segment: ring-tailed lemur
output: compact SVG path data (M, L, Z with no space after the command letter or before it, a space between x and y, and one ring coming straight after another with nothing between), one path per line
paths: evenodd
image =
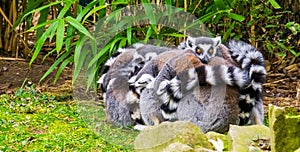
M213 65L203 64L201 60L191 51L188 50L184 53L171 59L167 62L165 64L158 75L155 79L154 85L154 89L159 97L164 102L161 107L164 118L168 120L176 120L177 118L176 114L177 106L180 101L186 94L188 92L194 88L193 87L211 85L209 86L228 85L233 86L239 89L245 88L250 83L249 77L247 71L243 71L238 67L233 64Z
M103 97L104 99L106 116L108 121L116 125L120 125L127 126L135 124L140 118L139 106L138 104L139 96L130 90L129 80L138 73L139 70L143 67L146 62L148 62L159 54L166 51L170 50L170 48L163 47L159 47L151 45L136 44L131 48L123 49L119 49L118 52L122 52L118 56L109 60L106 64L106 73L102 74L102 75L98 82L101 86L103 93Z
M240 88L240 92L239 105L241 110L240 117L240 125L249 124L262 124L263 120L263 114L262 91L262 84L264 81L266 75L266 71L264 65L264 60L262 54L252 46L244 42L240 41L230 41L228 45L230 49L230 56L223 54L223 58L227 58L228 60L232 60L240 65L243 71L249 71L249 77L251 82L248 86L244 88ZM220 56L216 48L220 43L218 43L218 37L214 39L208 40L204 37L194 38L188 37L187 41L183 42L179 45L179 48L184 49L192 49L195 54L199 57L202 63L207 63L212 56L218 55ZM172 80L169 86L174 86L172 87L167 87L165 93L161 96L165 98L170 98L174 100L180 100L181 94L177 87L178 80ZM162 105L165 112L169 111L168 106ZM211 79L211 85L214 85L214 79ZM215 47L215 49L210 49ZM173 92L177 92L176 94ZM205 48L207 49L200 49Z
M195 54L190 51L186 51L183 53L178 52L168 55L169 52L163 53L159 55L151 61L147 63L141 71L137 74L136 83L140 88L142 90L140 98L140 106L142 117L146 125L151 125L159 123L171 117L172 120L185 120L194 122L204 131L216 131L223 132L228 129L229 124L237 124L239 111L238 102L239 89L228 86L225 90L227 82L231 85L244 86L250 82L247 79L249 73L240 71L230 60L226 61L220 57L213 57L211 61L207 65L203 64ZM173 94L181 94L178 102L171 102L174 111L170 110L171 113L165 113L165 111L160 109L165 102L172 98L164 96L164 100L160 100L160 96L157 95L156 91L166 91L166 88L155 88L155 84L160 78L172 77L176 74L178 80L172 79L176 82L182 84L175 86L180 93L173 92ZM210 79L206 82L207 78L204 76L207 71L212 73L216 72L215 79L219 79L219 81L215 81L215 85L204 85L211 83ZM232 78L233 78L237 78L237 82L233 79L230 82L229 77L224 77L228 74L225 69L232 69L237 72L232 73ZM197 73L195 69L199 69L203 68L205 71ZM224 56L228 55L229 51L225 50ZM168 86L170 81L164 81ZM182 88L187 88L184 92ZM207 68L208 66L214 69ZM213 121L206 121L208 120L215 120ZM240 78L241 76L245 78Z

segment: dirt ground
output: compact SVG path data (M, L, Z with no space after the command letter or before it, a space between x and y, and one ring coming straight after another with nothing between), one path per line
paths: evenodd
M37 59L37 61L29 68L29 60L23 61L6 60L2 59L0 62L0 94L7 93L12 93L18 88L24 85L31 86L29 85L35 84L38 91L47 91L56 92L65 91L70 92L72 88L71 85L72 73L72 69L68 67L64 70L62 74L58 80L54 85L53 81L56 73L56 71L52 72L49 76L39 83L40 79L49 68L54 60L52 59L47 59L42 63L41 59Z
M300 58L288 57L284 59L275 59L271 61L266 60L266 68L268 72L266 81L264 85L264 99L265 109L268 104L272 104L284 107L296 107L300 112ZM13 93L15 89L21 87L23 83L26 85L34 84L38 84L40 79L43 75L53 63L54 59L49 59L43 62L42 64L41 59L37 61L30 68L28 65L29 61L18 61L0 60L0 94L7 93ZM68 92L72 92L71 82L72 76L72 68L66 68L59 79L56 84L53 84L54 77L56 72L51 73L47 78L38 85L36 86L39 91L61 92L62 91Z

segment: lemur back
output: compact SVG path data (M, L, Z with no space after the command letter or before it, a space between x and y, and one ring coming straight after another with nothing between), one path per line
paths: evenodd
M182 53L180 50L173 50L175 51L170 51L160 54L145 65L143 69L138 73L136 77L136 81L133 84L137 91L136 93L140 95L140 101L139 101L141 116L145 125L153 125L158 124L164 120L161 111L160 107L162 104L159 100L158 96L157 96L153 87L153 83L155 78L158 74L162 68L165 63L170 59Z
M139 97L134 94L130 93L129 87L129 80L138 73L139 70L148 62L159 54L169 50L171 48L152 46L154 45L148 45L138 44L132 48L124 49L114 60L105 74L102 75L98 82L99 82L103 91L103 95L104 99L106 115L108 121L116 125L120 125L127 126L135 124L140 118L139 106L137 101Z
M199 85L186 92L182 99L178 103L177 109L174 114L177 118L177 120L181 120L188 121L192 122L199 126L203 132L214 131L223 133L229 130L229 124L238 124L239 118L239 108L238 103L239 93L239 89L235 87L227 85L225 82L217 85ZM234 66L220 57L212 57L210 62L207 64L210 66L220 66L224 65L229 66Z

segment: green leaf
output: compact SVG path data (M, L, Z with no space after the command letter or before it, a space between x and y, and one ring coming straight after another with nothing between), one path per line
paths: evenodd
M150 24L154 25L157 24L157 21L155 13L153 11L152 4L146 3L144 3L142 4L145 9L145 12L150 21ZM145 0L142 0L142 2L145 2Z
M46 26L44 25L48 25L52 24L52 23L57 21L57 19L52 19L54 20L49 20L47 21L32 27L25 31L26 32L32 32L37 29Z
M51 33L53 30L54 32L57 25L57 22L54 22L54 23L49 26L49 27L45 32L37 41L35 46L34 53L29 64L30 65L32 65L33 61L35 60L39 53L47 38Z
M74 56L71 56L69 57L62 62L56 73L54 81L54 85L56 83L65 67L69 64L72 63L73 59Z
M278 27L276 25L266 25L265 28L271 28Z
M40 12L40 16L38 21L38 25L39 24L46 22L49 14L49 9L45 9L41 11ZM42 35L44 31L44 26L43 26L39 28L38 28L36 32L36 39L40 38L41 34Z
M84 16L85 18L86 14L87 13L91 10L93 9L93 8L97 3L97 1L95 0L94 1L90 3L86 6L84 8L77 16L76 19L77 21L81 21Z
M282 7L275 1L277 0L268 0L275 9L278 9Z
M84 37L85 36L81 34L80 37L76 43L76 45L74 55L74 71L73 75L72 84L74 84L74 83L77 78L79 74L81 69L84 62L84 59L86 55L89 52L87 51L82 51L83 43L85 42Z
M107 7L108 6L110 5L106 4L105 5L101 5L93 8L93 9L89 11L87 15L85 15L84 19L81 21L83 22L90 16L98 11L103 9Z
M65 58L69 56L70 52L65 52L67 53L63 53L62 56L59 57L51 66L42 77L39 82L40 82L46 78L55 68L56 66L57 68L57 65L61 63Z
M186 37L186 35L177 33L172 33L170 34L168 33L163 35L167 36L171 36L181 38L182 37Z
M49 4L39 7L36 9L34 9L25 14L20 18L20 22L24 20L25 16L26 18L27 16L33 14L31 13L42 11L42 10L58 4L62 3L62 1L55 1L57 2L52 2ZM17 24L13 27L15 28L18 24Z
M56 41L56 50L58 54L62 48L64 39L64 27L65 29L64 25L64 21L63 19L59 19L58 22L57 26Z
M73 4L69 1L67 1L63 4L65 4L63 7L63 8L60 12L57 17L59 19L63 18L66 13L68 12L72 5Z
M222 10L226 9L226 6L223 0L214 0L214 4L216 5L218 9Z
M80 32L87 36L91 39L95 41L95 39L86 28L75 19L73 17L67 16L65 19L65 20L78 30Z
M45 1L43 0L29 0L27 4L26 11L25 9L23 13L22 14L22 16L21 14L13 25L12 30L14 30L26 16L31 15L32 15L33 11L34 12L33 10L38 7L40 7L40 5ZM30 12L32 13L27 13Z
M227 15L228 17L241 22L244 21L245 17L244 16L233 13L228 13Z
M104 54L108 53L110 48L111 48L112 43L107 44L104 48L101 49L99 53L95 55L95 56L89 63L88 68L92 67Z
M204 23L213 18L213 16L217 14L216 12L209 12L211 13L207 13L207 14L200 17L199 20L203 23Z
M67 27L66 34L66 38L65 43L66 51L69 51L69 49L71 45L71 41L72 41L74 37L73 33L74 31L74 27L70 25L70 26Z
M300 56L300 52L295 52L294 50L290 49L290 52L296 57Z
M153 26L150 26L147 31L146 36L144 40L144 43L148 43L147 42L153 33L153 31L151 27Z
M127 35L128 44L131 45L132 41L132 28L130 27L128 28L127 29L127 33L126 31Z

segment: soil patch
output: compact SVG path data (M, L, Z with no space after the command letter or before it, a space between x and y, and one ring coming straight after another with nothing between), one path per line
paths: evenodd
M48 60L42 64L40 63L42 62L37 62L32 65L29 68L29 61L18 61L0 60L0 94L7 93L11 93L16 89L22 86L23 85L27 85L38 84L37 86L37 90L42 91L56 91L54 90L60 91L61 88L69 89L70 92L71 90L72 69L68 67L64 70L62 74L56 83L56 84L53 83L55 78L56 70L53 72L46 78L43 81L39 82L41 78L50 67L53 62L53 60ZM67 88L65 87L68 86Z

